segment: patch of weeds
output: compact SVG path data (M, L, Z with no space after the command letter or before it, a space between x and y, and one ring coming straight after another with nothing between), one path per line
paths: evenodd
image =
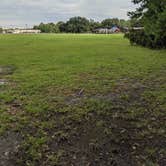
M25 108L26 111L30 113L38 114L44 112L48 112L50 109L48 102L44 101L39 100L41 99L35 99L37 100L29 101Z
M8 115L8 114L5 109L3 111L1 108L0 113L0 135L1 135L6 131L8 130L6 129L9 129L14 126L12 126L13 122L15 122L15 118Z
M48 101L42 102L37 106L38 110L28 112L29 115L33 115L30 125L26 120L25 127L27 124L27 130L38 139L40 135L45 135L48 139L47 141L40 144L37 140L27 142L26 147L19 151L22 152L23 149L25 158L22 158L21 162L28 160L30 165L34 165L42 163L46 165L70 165L76 163L80 165L81 163L95 165L122 165L122 163L127 166L130 165L139 165L146 164L146 159L151 163L157 163L158 159L154 156L159 156L160 159L164 154L163 152L159 153L158 152L164 145L164 133L162 128L163 120L161 121L163 114L161 109L165 103L161 103L156 109L156 97L160 103L163 98L157 98L158 94L154 94L154 90L152 91L146 84L138 83L135 85L133 80L125 80L125 82L118 82L109 92L101 94L96 94L80 97L78 95L79 101L76 105L72 103L68 104L62 102L62 97L59 101L63 103L57 106L57 108L53 109L53 105L49 106ZM34 108L34 104L32 108L28 106L30 110ZM35 100L39 102L44 100ZM145 146L147 150L143 150ZM24 152L28 149L28 153ZM77 158L81 158L79 162ZM151 144L148 142L154 142ZM62 150L65 153L61 153Z
M13 102L15 100L15 96L10 93L6 92L2 92L1 94L0 92L0 102L7 103Z
M60 162L62 157L64 156L65 152L64 150L59 150L56 154L55 152L51 154L48 154L48 155L47 159L46 164L49 164L51 166L62 166Z
M22 158L19 158L17 161L18 166L20 163L20 165L24 163L25 161L27 166L35 165L39 164L41 162L43 155L43 149L47 149L47 146L45 144L47 140L47 138L46 137L42 137L38 138L39 137L28 136L30 137L27 137L23 144L20 147L20 151L18 152L22 154L21 155L17 154L18 155Z
M53 139L57 139L55 140L59 143L68 141L68 136L69 136L67 132L62 131L59 131L55 132L52 136Z

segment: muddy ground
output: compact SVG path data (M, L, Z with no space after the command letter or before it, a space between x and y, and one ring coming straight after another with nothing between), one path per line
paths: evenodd
M14 121L11 126L16 126L18 130L8 129L0 138L0 166L75 166L160 166L166 166L166 142L165 123L166 119L165 114L165 98L158 97L159 89L165 88L165 78L162 73L159 77L152 77L146 80L123 78L116 81L115 85L109 91L102 94L98 93L94 94L86 93L86 89L71 90L71 95L64 96L62 101L58 105L58 110L52 108L46 113L40 113L36 114L22 112L20 116L20 110L25 110L21 103L15 101L8 103L8 107L7 115L17 117L18 121ZM6 67L0 67L0 79L4 79L5 76L13 73L14 68Z

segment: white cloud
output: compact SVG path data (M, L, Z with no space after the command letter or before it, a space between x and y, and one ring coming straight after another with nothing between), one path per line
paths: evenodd
M131 0L1 0L0 9L0 25L23 25L27 24L31 25L40 23L41 22L55 22L61 20L65 20L73 16L83 16L94 19L99 20L112 17L127 18L127 11L132 10L133 8L133 4L132 6Z

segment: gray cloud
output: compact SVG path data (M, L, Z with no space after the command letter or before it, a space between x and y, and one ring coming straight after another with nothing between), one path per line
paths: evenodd
M131 10L134 8L131 2L131 0L1 0L0 5L0 26L7 26L11 25L20 26L24 26L25 24L32 25L37 24L41 22L55 22L61 20L66 20L71 17L74 16L83 16L97 20L101 20L105 18L116 17L123 18L127 19L127 11Z

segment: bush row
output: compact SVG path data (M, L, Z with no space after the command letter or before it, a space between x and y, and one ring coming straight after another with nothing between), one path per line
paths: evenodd
M130 31L125 34L125 37L129 39L131 44L134 45L132 44L137 44L145 47L154 48L158 48L156 49L162 48L166 48L166 36L162 35L164 36L161 35L157 37L156 36L151 34L147 34L144 29L138 30L131 29Z

